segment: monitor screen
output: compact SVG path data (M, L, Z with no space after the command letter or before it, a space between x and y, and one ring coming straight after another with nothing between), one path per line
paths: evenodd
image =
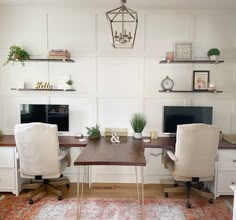
M56 105L36 104L21 104L20 109L20 122L23 123L39 122L51 124L56 124L58 127L58 131L69 131L69 105Z
M212 124L212 113L213 109L212 107L204 106L199 107L195 106L164 106L163 128L163 132L166 133L174 134L176 133L177 125L185 124L198 123Z

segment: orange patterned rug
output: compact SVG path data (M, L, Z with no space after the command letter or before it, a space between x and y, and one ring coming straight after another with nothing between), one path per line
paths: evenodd
M145 220L163 220L161 219L170 220L232 220L232 211L226 201L222 200L216 200L213 205L204 200L191 200L192 204L192 209L185 208L185 199L172 199L145 199ZM5 197L0 195L1 198L0 203L0 219L4 220L76 220L77 201L76 198L66 198L60 201L59 201L54 197L46 197L36 202L32 205L29 205L26 196L14 197L16 196L7 196ZM140 207L135 199L84 199L83 202L82 215L82 219L87 220L133 220L140 219Z

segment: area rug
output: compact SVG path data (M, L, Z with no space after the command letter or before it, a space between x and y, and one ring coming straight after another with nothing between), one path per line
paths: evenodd
M192 204L192 209L185 208L185 200L181 199L146 199L144 209L145 212L144 217L145 220L232 220L232 212L224 200L216 200L213 205L204 200L191 200ZM59 201L54 197L46 197L38 201L32 205L28 205L28 199L24 196L17 197L11 196L6 196L0 200L0 219L3 220L76 220L77 201L76 198L66 198L60 201ZM82 209L82 220L133 220L140 219L140 207L136 199L109 199L84 199Z

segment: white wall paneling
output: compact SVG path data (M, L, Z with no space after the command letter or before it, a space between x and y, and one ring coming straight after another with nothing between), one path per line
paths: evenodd
M7 134L13 134L14 125L19 122L20 103L39 103L70 104L70 134L72 135L76 132L86 133L86 126L94 126L97 122L101 127L102 131L107 127L127 127L131 136L130 117L133 112L145 112L148 122L143 134L149 135L150 130L156 130L159 136L164 135L162 132L163 106L168 105L196 105L213 106L214 110L213 122L224 132L236 132L236 70L236 11L161 10L149 9L138 10L139 16L139 22L137 36L134 49L115 49L111 46L105 13L109 9L103 9L60 8L49 7L39 8L16 7L0 7L0 30L1 34L0 45L1 64L6 59L9 46L15 44L23 46L34 57L46 58L49 49L68 49L76 63L57 63L27 62L24 68L17 62L13 67L10 63L4 67L0 66L0 128ZM210 47L218 47L222 53L221 59L226 62L218 65L202 64L159 64L159 61L165 57L167 51L172 51L175 41L193 41L193 58L207 58L206 54ZM188 90L192 89L193 70L210 70L210 81L215 82L218 90L224 90L223 94L163 93L158 92L161 87L161 82L167 75L175 81L174 90ZM11 91L10 88L16 87L16 81L24 81L27 87L33 87L37 81L49 82L57 89L59 80L64 76L70 76L74 82L73 86L76 92L25 92ZM134 170L124 167L118 167L112 168L101 167L93 169L92 181L126 182L133 181ZM168 177L168 173L161 168L162 164L159 158L151 158L145 172L147 182L158 182L163 178ZM67 170L73 177L73 171ZM113 175L114 171L120 175ZM79 152L73 151L73 155Z

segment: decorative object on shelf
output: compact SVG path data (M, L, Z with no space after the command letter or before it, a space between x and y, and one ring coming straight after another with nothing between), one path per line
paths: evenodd
M88 136L89 136L89 138L93 139L100 138L101 134L99 125L97 123L95 127L86 127Z
M167 77L163 79L161 83L161 86L164 91L171 91L173 89L174 85L174 81L170 78L168 77L170 76L165 76Z
M113 133L116 133L117 137L118 136L120 141L125 140L127 140L128 136L128 129L126 128L105 128L104 135L105 139L110 140L112 136Z
M193 71L193 90L197 90L206 91L208 90L209 76L210 75L209 71L201 70L196 70L198 71Z
M59 59L66 60L70 60L70 54L67 50L59 49L51 49L53 50L49 51L48 59Z
M218 62L219 57L220 53L219 49L215 48L213 48L209 50L207 54L210 60Z
M166 52L166 61L169 62L170 62L174 60L174 52L170 51L168 52Z
M134 138L137 139L141 139L142 137L142 132L147 123L146 116L144 114L140 113L134 113L131 118L130 122L131 124L132 129L133 127L134 133Z
M22 81L18 81L17 84L16 88L17 86L17 90L24 89L25 87L24 82Z
M11 61L20 61L22 65L22 66L26 66L25 65L24 61L29 59L30 57L30 56L22 47L14 45L12 45L9 49L7 61L2 65L6 65Z
M43 89L44 90L50 90L54 87L48 83L50 82L37 82L36 87L35 85L35 89L39 90Z
M113 132L111 137L110 140L112 143L120 143L119 136L115 133L117 132Z
M214 82L210 82L208 87L208 91L215 91L216 89L215 83Z
M106 15L109 27L112 46L115 48L133 48L135 40L138 22L138 15L136 11L130 9L125 6L125 3L127 3L127 0L121 0L121 6L115 9L106 12Z
M178 60L191 60L192 58L192 42L191 42L185 41L187 42L176 42L174 46L175 58L173 59Z

